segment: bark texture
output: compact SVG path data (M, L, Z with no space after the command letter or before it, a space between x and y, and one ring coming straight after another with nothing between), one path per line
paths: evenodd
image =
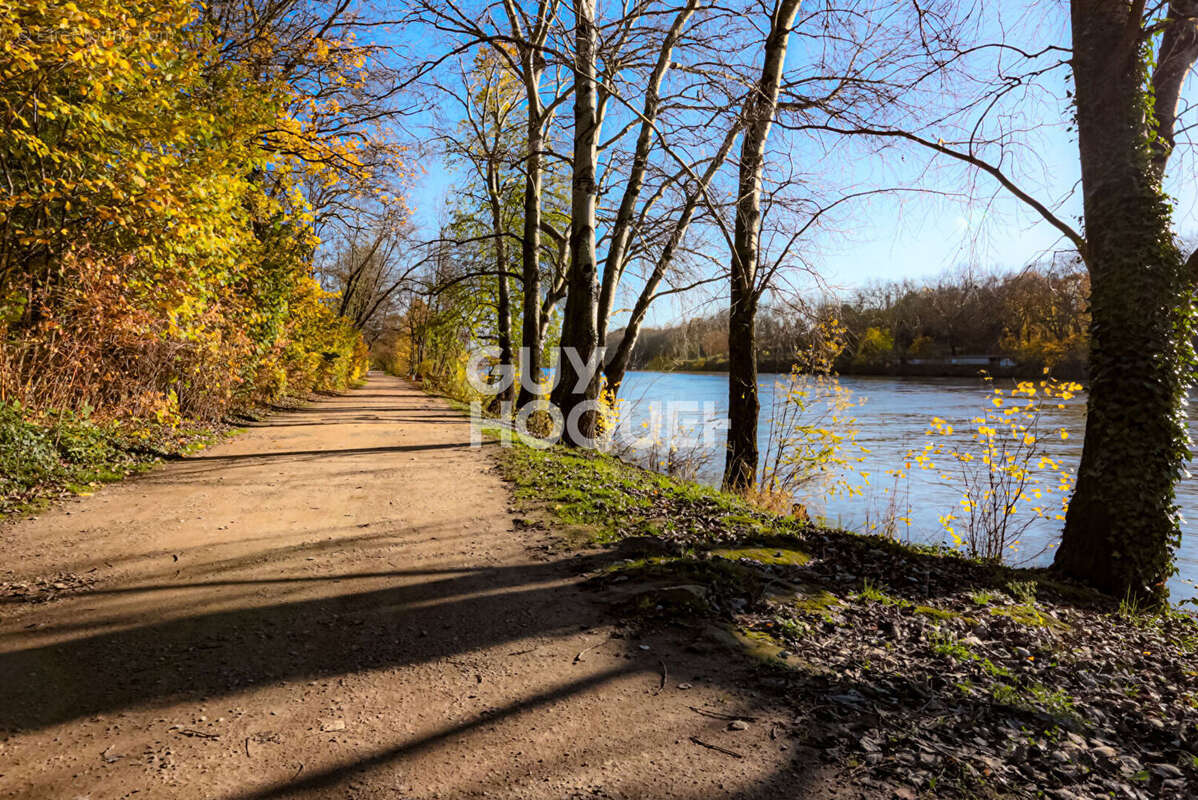
M495 268L497 283L496 325L500 366L506 371L514 371L515 364L513 356L511 306L508 274L506 233L502 217L502 204L497 170L499 166L492 160L488 165L487 176L488 192L494 238ZM515 392L514 384L508 384L496 396L496 402L511 402Z
M542 100L542 80L546 67L542 50L550 31L553 13L550 0L539 0L534 19L526 31L523 25L522 17L513 0L504 0L503 6L515 39L527 109L527 151L525 158L524 215L521 236L521 269L523 289L521 339L523 358L520 366L522 375L518 392L517 407L521 408L538 398L536 388L540 384L542 373L544 330L541 302L540 259L544 157L546 129L552 114Z
M519 408L536 399L536 391L527 387L539 385L541 379L543 339L542 332L539 250L540 246L540 226L543 179L543 127L538 114L534 115L530 107L528 123L528 153L525 163L524 215L521 244L523 296L522 311L522 352L524 361L521 365L522 374L517 403Z

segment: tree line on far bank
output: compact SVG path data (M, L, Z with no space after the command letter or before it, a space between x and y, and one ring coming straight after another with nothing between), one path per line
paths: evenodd
M1060 378L1081 378L1086 369L1088 313L1085 306L1089 280L1084 270L1072 263L1046 263L1007 273L957 269L924 281L906 280L874 283L840 298L828 298L803 309L777 305L762 308L757 321L757 359L762 372L790 372L798 353L811 349L826 324L833 323L842 331L843 346L832 366L841 374L977 375L982 360L992 360L983 367L995 375L1039 376L1046 369ZM632 352L631 369L725 372L729 368L726 312L717 312L669 326L642 329ZM612 333L611 344L621 342L622 329Z

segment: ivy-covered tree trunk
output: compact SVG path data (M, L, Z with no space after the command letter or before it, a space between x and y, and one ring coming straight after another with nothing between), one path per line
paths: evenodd
M758 400L755 322L760 289L757 285L757 271L760 255L761 195L766 143L777 109L778 95L792 26L800 6L800 0L778 0L771 21L771 29L765 44L761 78L747 100L743 114L745 127L741 150L730 276L729 354L729 425L723 486L739 492L750 488L755 481L758 462L757 432L760 405Z
M563 416L566 426L563 443L583 447L590 445L597 429L598 415L592 405L598 394L600 369L588 372L587 368L598 347L597 318L597 264L595 234L597 197L597 150L600 125L600 112L596 76L595 0L575 0L574 130L568 288L562 326L561 345L563 354L557 366L560 377L553 393L553 401Z
M1148 65L1150 51L1140 6L1127 0L1072 0L1073 64L1084 207L1085 245L1083 255L1091 276L1090 388L1084 450L1055 568L1107 592L1152 600L1163 600L1172 566L1172 551L1181 537L1174 490L1189 457L1184 402L1194 367L1192 337L1193 276L1172 233L1170 204L1161 187L1162 164L1157 144L1165 134L1172 145L1172 121L1164 132L1159 124L1173 109L1153 108L1155 92ZM1161 67L1177 68L1177 57L1187 57L1183 77L1194 58L1163 48Z

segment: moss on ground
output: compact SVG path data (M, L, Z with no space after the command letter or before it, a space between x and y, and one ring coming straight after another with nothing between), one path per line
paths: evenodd
M765 547L745 547L743 548L716 548L709 551L712 555L731 560L745 559L764 564L774 564L802 566L811 560L810 555L799 549L777 549Z
M988 610L991 615L1008 618L1022 625L1030 627L1049 628L1057 630L1064 630L1068 628L1066 624L1042 612L1032 602L1006 606L992 606Z

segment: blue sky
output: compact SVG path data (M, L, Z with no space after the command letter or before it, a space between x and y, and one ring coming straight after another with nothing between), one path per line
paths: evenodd
M805 258L816 267L826 288L844 292L874 281L926 278L963 265L989 269L1015 269L1066 248L1058 232L989 179L968 168L916 148L897 149L875 156L862 146L831 154L802 140L789 141L775 128L781 146L792 148L810 161L826 160L815 167L837 175L851 188L909 185L936 192L967 194L969 199L923 194L888 195L856 202L835 219L835 229L815 236L805 246ZM1080 228L1076 142L1064 123L1068 115L1063 71L1042 82L1035 100L1023 100L1020 110L1036 127L1022 145L1004 154L1004 169L1036 197L1053 207L1059 216ZM1065 42L1067 31L1062 6L1029 4L1006 0L985 25L995 25L1000 15L1007 36L1019 29L1040 44ZM411 198L418 223L431 236L446 193L452 191L454 178L434 156L423 160L424 175L416 182ZM1195 162L1181 152L1171 164L1166 188L1177 198L1176 229L1184 238L1198 233L1198 196L1190 179ZM711 289L689 296L676 296L657 302L651 315L651 325L713 309ZM711 241L712 252L726 258L724 243ZM797 278L795 286L815 290L816 282ZM624 289L625 295L637 288L635 278Z

